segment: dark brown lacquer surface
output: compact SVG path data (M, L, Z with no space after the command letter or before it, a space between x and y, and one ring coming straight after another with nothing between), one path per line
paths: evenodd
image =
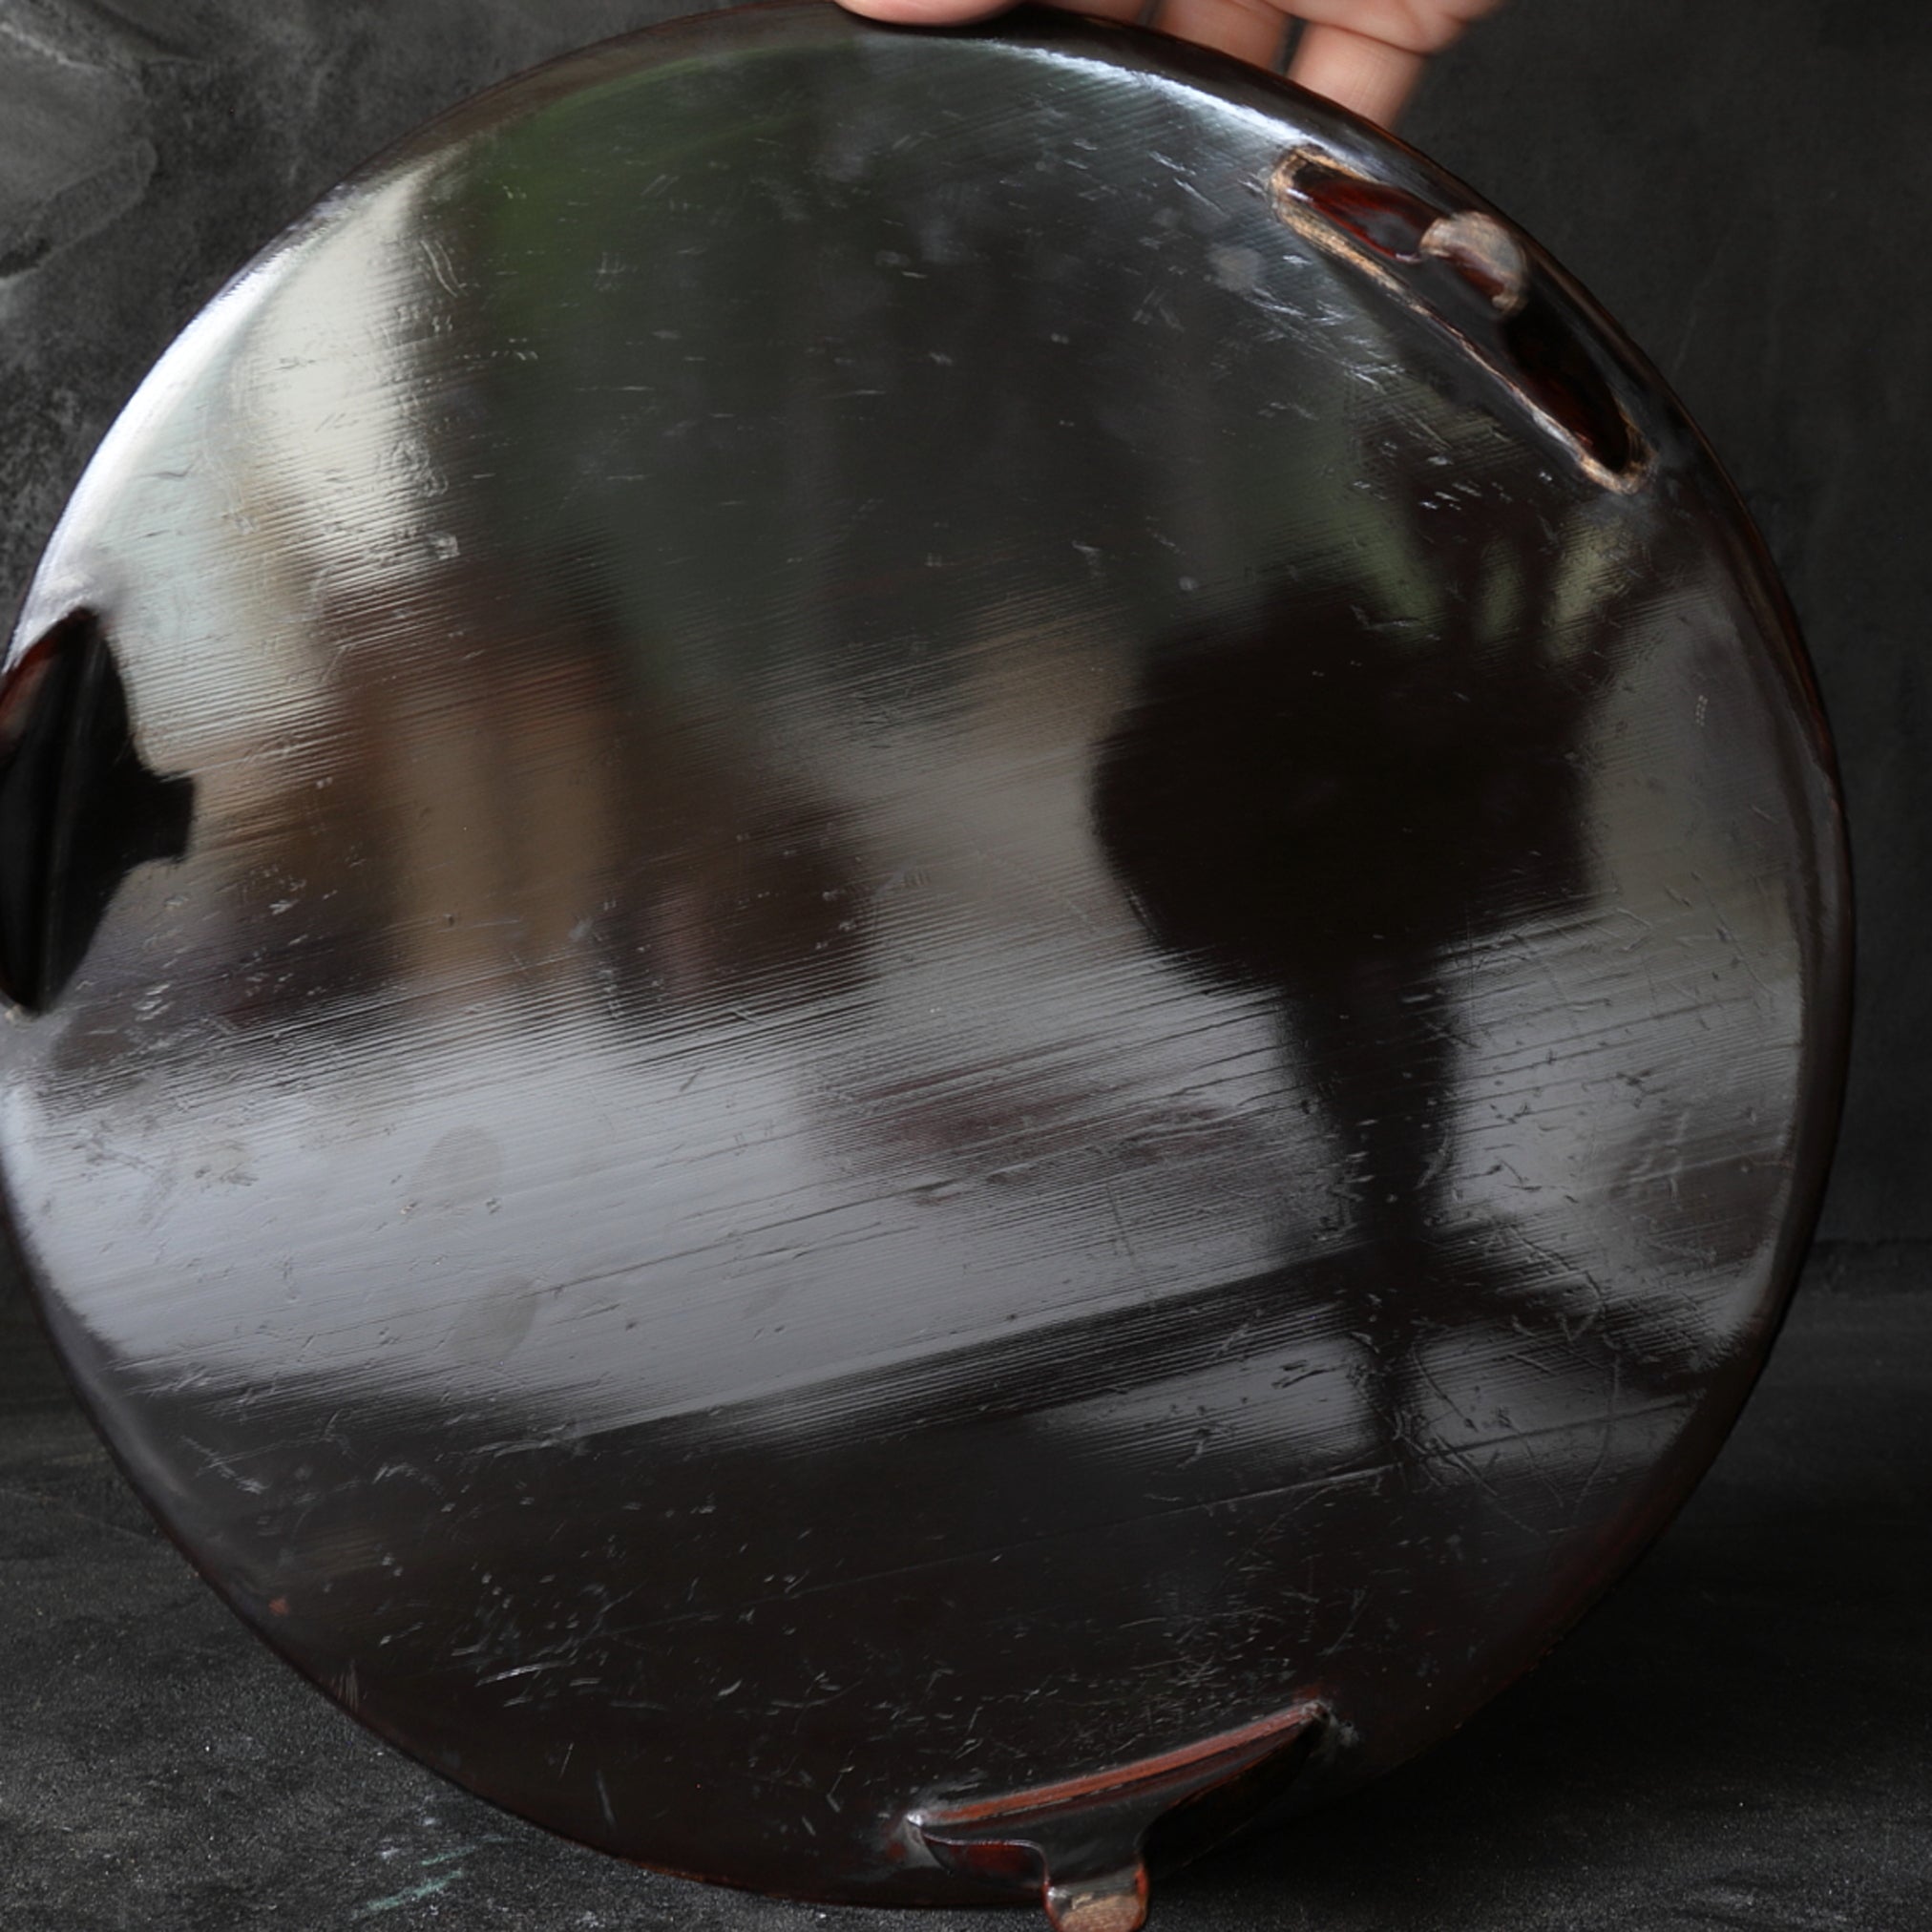
M1125 1932L1164 1861L1362 1780L1438 1739L1542 1652L1670 1515L1714 1450L1771 1340L1821 1177L1841 1057L1845 883L1827 749L1798 649L1751 533L1693 432L1600 315L1527 242L1422 160L1264 77L1151 38L1055 18L935 38L788 7L705 20L595 50L472 104L347 186L228 288L166 358L97 457L44 564L0 690L0 955L19 1001L0 1057L0 1131L10 1216L71 1367L133 1479L240 1614L351 1712L456 1779L563 1832L642 1861L801 1897L976 1902L1039 1896L1077 1932Z

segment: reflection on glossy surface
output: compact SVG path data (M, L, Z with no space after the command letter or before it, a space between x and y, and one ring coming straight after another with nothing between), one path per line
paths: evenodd
M359 1715L476 1789L596 1844L672 1867L818 1897L998 1899L1040 1876L945 1868L907 1820L1185 1752L1306 1704L1330 1718L1293 1797L1340 1789L1438 1737L1542 1650L1670 1510L1712 1453L1768 1342L1819 1178L1840 1049L1841 863L1820 731L1774 590L1695 439L1533 250L1533 309L1650 462L1626 489L1457 330L1283 220L1269 183L1297 149L1453 218L1463 191L1256 76L1071 20L936 39L780 10L614 43L465 110L326 206L191 329L100 453L41 573L15 654L81 605L101 614L147 768L193 780L192 849L129 872L62 998L8 1032L0 1122L12 1210L65 1350L135 1478L250 1622Z

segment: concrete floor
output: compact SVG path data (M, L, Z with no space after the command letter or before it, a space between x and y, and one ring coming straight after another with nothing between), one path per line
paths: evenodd
M1156 1910L1165 1932L1644 1932L1719 1927L1898 1932L1932 1925L1932 1318L1919 1250L1831 1247L1816 1260L1770 1370L1732 1440L1682 1519L1621 1588L1541 1670L1440 1750L1376 1790L1270 1839L1235 1848L1165 1886ZM956 1932L996 1920L782 1905L640 1872L550 1838L445 1785L366 1734L254 1642L157 1531L96 1444L23 1305L0 1312L0 1926L31 1932L346 1928L791 1932L821 1924L845 1932Z

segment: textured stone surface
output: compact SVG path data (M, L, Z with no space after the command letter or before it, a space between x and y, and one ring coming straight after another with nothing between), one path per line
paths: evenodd
M1932 1669L1923 1607L1932 1580L1932 1301L1891 1257L1840 1249L1821 1257L1745 1422L1686 1514L1633 1576L1543 1668L1442 1748L1366 1795L1277 1836L1225 1853L1162 1889L1157 1925L1177 1932L1652 1932L1718 1926L1900 1932L1924 1926L1932 1883ZM254 1643L152 1527L99 1450L17 1304L0 1322L0 1924L51 1932L124 1928L516 1928L521 1932L923 1929L972 1932L1007 1921L782 1905L639 1872L538 1833L444 1785L364 1733Z

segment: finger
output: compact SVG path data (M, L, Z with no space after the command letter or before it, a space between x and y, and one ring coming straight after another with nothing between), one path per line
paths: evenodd
M953 25L987 18L1009 10L1015 0L840 0L849 10L885 22L916 26Z
M1101 18L1124 24L1142 24L1147 11L1147 0L1044 0L1044 4L1089 17Z
M1424 55L1443 52L1475 20L1494 10L1500 0L1292 0L1289 9L1313 26L1334 27L1408 52Z
M1289 71L1289 79L1382 127L1392 127L1415 87L1425 64L1422 54L1338 26L1311 23L1304 33Z
M1257 66L1273 69L1278 62L1289 23L1282 10L1266 0L1162 0L1151 23L1163 32L1227 53Z

